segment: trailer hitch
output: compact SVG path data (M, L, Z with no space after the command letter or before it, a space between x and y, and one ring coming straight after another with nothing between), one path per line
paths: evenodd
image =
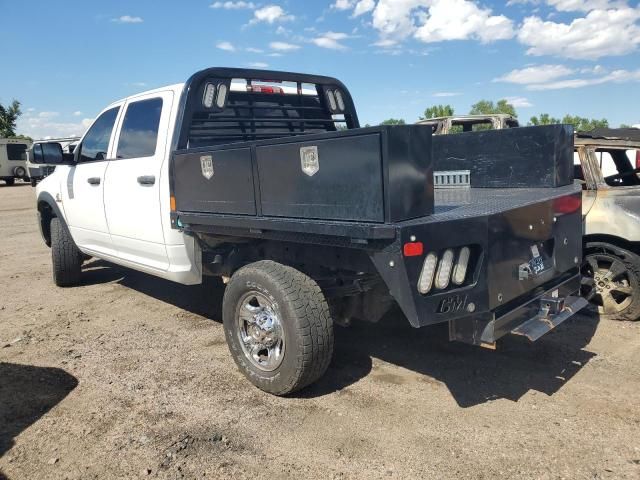
M571 296L564 298L550 296L546 296L540 299L540 309L537 315L513 329L511 333L527 337L531 341L535 341L570 317L576 312L584 307L588 304L587 300L581 297Z

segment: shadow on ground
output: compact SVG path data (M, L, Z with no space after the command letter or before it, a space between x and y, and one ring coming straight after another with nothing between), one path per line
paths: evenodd
M496 351L449 341L446 325L417 329L411 328L401 312L393 310L378 324L358 322L346 329L337 327L334 359L327 373L315 384L298 394L303 397L317 397L348 387L368 375L372 369L372 358L379 359L444 383L460 406L466 408L500 398L516 401L532 389L551 396L574 376L595 354L585 349L596 330L599 319L593 315L576 315L533 344L522 337L508 336L500 340ZM113 281L190 312L221 322L221 309L224 286L216 279L207 280L203 285L185 286L99 261L94 261L89 264L95 278L85 278L84 283ZM385 374L385 379L391 383L405 381L404 377L392 378L393 374Z
M373 357L429 377L445 384L458 404L464 408L501 398L516 401L529 391L533 390L552 396L579 371L595 354L585 349L597 329L598 320L597 316L577 315L533 344L523 337L507 336L499 341L497 350L493 351L455 342L449 342L446 325L415 329L411 328L400 312L395 312L376 324L358 323L348 329L338 329L336 337L336 350L333 363L327 375L304 394L308 396L320 395L346 386L348 377L356 379L367 374ZM400 384L406 382L406 376L385 373L385 381Z
M13 446L15 437L35 422L52 408L64 399L78 384L77 379L63 370L56 368L39 367L9 363L0 363L0 458ZM4 477L0 471L0 480Z

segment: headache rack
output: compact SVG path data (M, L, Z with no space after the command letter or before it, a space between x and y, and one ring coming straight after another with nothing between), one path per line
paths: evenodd
M281 72L237 69L212 68L196 73L186 84L182 99L182 122L178 122L175 149L213 146L246 141L267 140L276 138L327 132L360 127L349 92L338 80L328 77ZM204 101L207 86L218 92L222 85L226 94L221 106L215 103L207 108ZM328 95L339 90L343 101L343 109L329 101ZM294 86L287 89L279 86L283 81ZM265 82L275 86L259 86L255 82Z

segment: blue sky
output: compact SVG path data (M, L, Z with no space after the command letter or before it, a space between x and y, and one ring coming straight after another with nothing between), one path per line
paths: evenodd
M3 34L7 47L0 77L0 102L6 103L15 98L22 102L24 112L17 131L36 137L79 134L105 105L116 99L148 89L183 81L195 71L208 66L243 66L323 74L338 77L351 89L362 123L374 124L392 116L414 122L427 106L440 103L453 104L457 113L467 113L471 104L480 99L508 99L516 105L521 121L544 111L555 116L570 114L609 119L611 124L640 124L640 8L637 1L615 0L511 0L506 2L465 0L237 0L21 1L0 0Z

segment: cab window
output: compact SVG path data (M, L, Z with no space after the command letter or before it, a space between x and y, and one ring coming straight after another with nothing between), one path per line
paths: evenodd
M93 161L106 159L110 139L119 109L121 107L114 107L100 115L87 132L82 142L79 160L81 162Z
M121 159L147 157L155 155L157 142L159 125L163 102L161 98L153 98L151 99L134 102L128 105L123 122L117 148L117 158Z
M27 145L25 144L7 144L6 146L7 150L7 154L8 160L13 161L25 161L26 157Z

